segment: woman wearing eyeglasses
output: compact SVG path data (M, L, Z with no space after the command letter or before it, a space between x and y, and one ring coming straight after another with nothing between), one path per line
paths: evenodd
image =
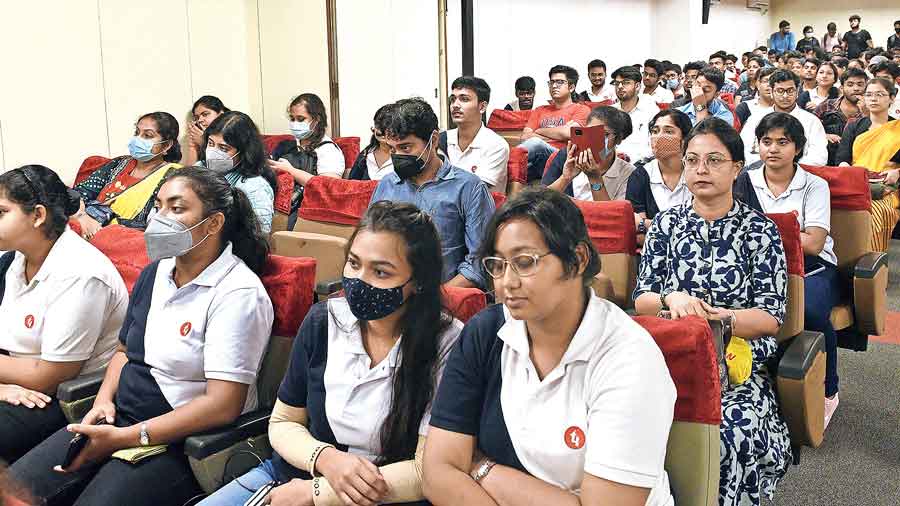
M871 211L873 219L873 233L870 245L874 251L887 251L893 229L900 218L897 184L900 179L900 122L889 116L889 109L897 93L896 87L889 80L882 78L874 78L868 82L863 96L869 115L851 123L845 128L837 154L837 161L842 166L852 165L865 167L868 171L879 173L883 176L887 191L881 199L873 199Z
M501 303L486 309L468 322L450 356L433 409L424 462L425 496L435 505L551 504L556 505L603 504L653 506L673 504L664 465L666 445L674 411L675 389L660 351L648 333L615 305L596 296L588 286L600 268L599 257L590 240L580 210L564 194L544 188L528 188L506 203L494 216L483 243L481 255L484 268L493 279Z
M763 494L771 498L778 481L786 471L792 454L787 426L780 414L772 378L764 364L778 350L774 336L783 322L786 296L786 260L778 230L772 221L733 197L732 184L744 165L743 144L736 131L721 119L711 118L699 123L686 137L684 154L685 180L693 196L691 203L673 207L657 215L646 237L634 297L637 314L654 315L667 308L675 319L690 315L711 319L731 319L733 334L749 341L752 354L752 374L744 383L731 386L722 395L720 482L720 505L759 505Z

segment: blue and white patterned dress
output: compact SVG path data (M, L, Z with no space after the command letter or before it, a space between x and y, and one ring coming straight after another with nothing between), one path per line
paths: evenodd
M660 293L664 288L685 292L704 300L714 306L734 309L761 308L783 324L787 281L787 271L784 250L776 224L740 201L736 201L727 216L709 223L694 211L690 203L674 207L657 215L646 237L634 298L646 292ZM722 423L720 429L720 468L719 503L723 506L760 505L761 493L771 498L778 482L784 475L791 460L791 448L788 429L780 413L772 379L765 364L778 348L774 336L749 341L753 354L753 367L750 379L743 384L732 387L722 395Z

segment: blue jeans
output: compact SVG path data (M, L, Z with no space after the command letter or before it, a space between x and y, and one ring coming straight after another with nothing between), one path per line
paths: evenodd
M528 167L527 180L529 183L536 180L540 181L543 175L545 166L548 159L554 152L559 151L544 140L538 137L531 137L517 146L527 150L528 154Z
M217 491L202 501L196 506L241 506L258 490L271 481L275 480L275 471L271 459L269 459L240 477L225 485Z
M815 258L807 257L807 261L815 261L825 266L824 270L816 274L804 278L805 313L805 326L806 330L822 332L825 338L826 358L825 391L826 396L831 397L839 391L839 378L837 368L837 334L829 319L833 307L840 301L841 285L837 268L827 262Z

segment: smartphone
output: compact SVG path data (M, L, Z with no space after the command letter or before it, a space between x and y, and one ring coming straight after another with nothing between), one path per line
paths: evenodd
M810 262L805 265L805 272L804 277L808 277L819 273L824 271L825 267L823 264L816 262L814 263Z
M590 149L595 162L599 162L606 159L609 155L610 151L607 141L605 127L600 125L588 127L574 126L570 128L570 138L579 153L585 150Z
M265 504L266 497L271 490L279 486L279 482L275 481L270 481L257 490L244 504L244 506L259 506Z
M61 468L64 469L68 468L87 444L90 439L82 434L76 434L70 442L64 459L61 464ZM105 419L102 418L96 422L95 425L102 425L107 423Z

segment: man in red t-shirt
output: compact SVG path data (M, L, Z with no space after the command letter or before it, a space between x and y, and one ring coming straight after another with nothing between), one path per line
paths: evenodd
M522 134L520 146L528 150L528 181L540 180L543 174L543 168L550 155L559 149L565 147L570 137L570 127L575 126L583 126L590 111L589 107L573 102L572 98L578 81L578 72L573 68L561 64L550 68L548 85L552 100L551 104L541 106L534 109Z

